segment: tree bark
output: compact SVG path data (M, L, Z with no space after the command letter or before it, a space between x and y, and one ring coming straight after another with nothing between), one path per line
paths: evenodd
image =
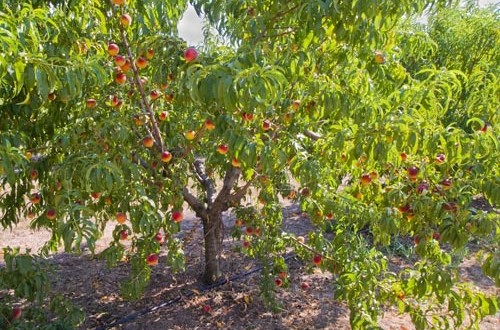
M205 255L205 269L203 279L206 284L212 284L218 282L222 277L221 264L220 259L222 246L221 245L223 237L222 228L222 211L216 211L210 213L207 218L203 219Z

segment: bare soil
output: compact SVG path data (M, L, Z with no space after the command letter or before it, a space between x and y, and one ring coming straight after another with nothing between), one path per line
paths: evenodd
M191 213L183 222L186 260L186 271L174 275L168 267L163 266L165 256L161 255L159 265L154 268L149 286L141 300L133 302L123 300L119 294L119 282L128 276L128 265L123 264L111 269L107 268L104 261L99 260L86 252L78 256L62 253L52 256L52 262L57 269L53 290L66 295L78 306L85 310L87 317L82 329L277 329L349 329L349 312L345 304L334 301L330 273L320 271L308 273L303 262L293 258L288 259L290 285L288 289L277 288L277 298L282 301L281 310L273 314L266 308L259 294L259 271L238 278L238 274L258 270L257 262L240 254L234 248L240 244L228 237L224 240L223 266L225 274L231 279L226 284L205 291L199 279L203 254L201 225ZM19 246L36 252L50 236L47 232L30 230L28 221L20 223L13 231L0 231L0 248L8 246ZM499 295L500 291L483 273L472 255L463 262L460 268L463 280L472 282L478 289L492 295ZM307 233L311 227L309 220L303 216L296 205L287 205L284 210L285 216L284 230L301 235ZM378 324L384 329L414 329L408 316L402 315L391 309L387 311ZM500 314L483 320L479 329L500 329ZM96 247L98 251L104 250L111 239L112 229L110 225ZM234 218L229 215L225 218L226 232L234 225ZM394 256L394 266L405 261ZM303 282L310 284L307 289L300 288ZM205 306L210 306L210 312L203 311Z

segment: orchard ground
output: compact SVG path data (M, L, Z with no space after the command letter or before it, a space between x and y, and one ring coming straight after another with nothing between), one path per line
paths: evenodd
M155 266L148 289L141 300L134 302L124 301L119 294L119 283L129 275L128 265L124 262L115 268L107 268L105 262L92 257L84 247L82 255L76 256L65 253L55 254L50 261L56 268L53 291L62 293L86 312L86 320L81 329L92 329L109 325L137 312L144 311L176 298L181 298L166 306L118 325L113 329L349 329L349 312L346 306L332 299L334 293L330 283L332 274L320 271L311 265L294 258L288 260L289 271L287 275L288 289L276 288L277 296L282 302L281 310L274 314L266 308L259 294L259 272L244 276L211 290L203 291L200 285L200 269L203 258L202 244L203 240L201 225L192 213L186 213L181 232L186 258L186 271L174 275L165 265L164 255L160 255L159 265ZM226 214L224 223L226 232L222 257L224 273L229 277L257 269L258 263L254 260L242 256L238 250L242 241L234 241L229 234L235 224L235 218L230 214ZM36 252L50 236L48 232L30 230L28 221L23 221L11 231L0 231L0 247L19 246ZM466 257L460 267L462 280L471 282L477 289L489 294L498 296L500 292L489 279L484 276L474 256L474 246L470 246ZM313 226L295 203L284 203L283 211L285 216L283 229L288 232L306 236ZM409 316L399 316L396 309L388 309L379 324L384 329L414 329ZM397 244L386 250L393 269L408 267L409 263L398 251L412 248L411 238L400 238ZM110 222L97 245L97 252L103 250L111 240L114 223ZM484 319L479 329L500 329L500 315ZM497 213L480 199L475 201L476 206ZM0 253L0 266L3 257Z

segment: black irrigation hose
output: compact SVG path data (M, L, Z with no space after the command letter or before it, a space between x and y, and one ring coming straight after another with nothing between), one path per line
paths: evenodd
M141 316L151 313L157 310L174 304L180 301L184 297L191 297L194 293L193 291L189 291L184 294L182 294L175 298L173 298L158 305L151 307L146 308L138 312L132 313L113 322L109 324L96 328L96 330L105 330L119 325L128 323L136 319ZM231 276L231 277L223 279L216 283L209 285L203 286L199 288L198 292L205 292L221 286L226 284L243 278L247 276L262 270L264 266L260 265L246 272ZM295 257L295 253L292 253L284 257L284 260L287 261Z

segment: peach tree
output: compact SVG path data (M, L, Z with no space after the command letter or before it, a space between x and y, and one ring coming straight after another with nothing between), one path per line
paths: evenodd
M472 323L498 311L498 298L485 296L459 281L458 264L469 241L478 242L483 249L483 271L500 284L499 214L475 208L474 200L481 196L495 206L500 202L499 127L499 55L498 14L493 10L449 10L450 0L350 1L192 0L191 4L207 21L205 44L191 49L178 37L176 27L189 1L80 1L7 1L0 4L0 110L0 171L2 188L0 224L7 229L28 218L32 228L49 230L52 236L38 253L43 258L61 248L78 254L84 241L92 252L106 225L114 227L112 244L99 254L111 264L129 262L132 275L121 286L124 297L138 298L147 285L152 265L167 266L176 272L184 268L182 242L178 236L186 208L192 209L203 225L205 262L203 280L210 285L224 278L222 261L223 217L228 210L237 218L231 234L241 241L242 252L263 262L262 291L265 300L274 303L275 277L287 268L282 254L290 247L308 263L333 273L336 298L349 304L352 327L373 327L386 305L397 305L400 311L409 313L417 328L460 326L466 315ZM0 273L0 288L13 288L18 298L43 299L45 278L37 257L5 249L6 266ZM282 231L284 198L297 202L314 225L306 238ZM414 238L415 264L394 273L382 250L401 237ZM429 24L421 27L402 20L425 11L430 10ZM160 249L166 253L166 265L157 264ZM13 314L3 319L17 323Z

